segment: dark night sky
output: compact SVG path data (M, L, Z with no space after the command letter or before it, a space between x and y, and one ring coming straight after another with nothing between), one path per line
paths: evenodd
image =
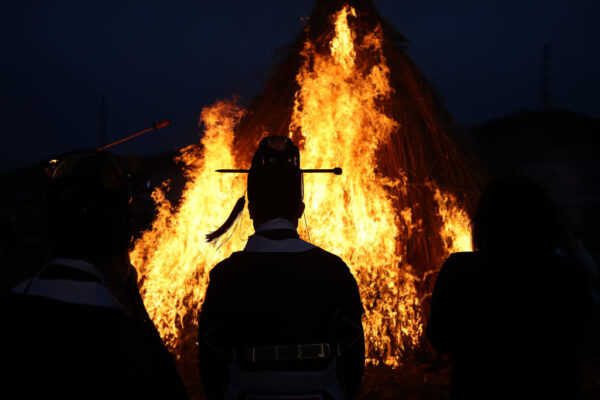
M310 14L316 0L294 1L10 1L2 0L0 4L1 95L0 100L1 141L0 172L27 165L66 151L99 145L101 94L106 94L108 142L146 128L150 123L166 118L174 120L172 126L120 146L117 152L148 154L183 146L198 141L197 121L201 108L218 100L238 93L245 104L259 92L276 59L276 49L291 42L304 25L301 18ZM407 1L377 0L378 9L410 40L408 53L434 84L449 110L461 125L467 127L522 109L539 109L542 45L550 42L552 106L600 118L599 81L600 53L596 42L600 37L600 2L593 0L568 0Z

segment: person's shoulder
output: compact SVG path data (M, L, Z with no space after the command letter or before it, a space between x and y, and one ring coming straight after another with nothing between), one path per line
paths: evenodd
M234 270L243 264L244 252L239 251L233 253L228 257L224 259L218 263L210 270L209 275L210 279L213 280L223 275L228 275Z
M311 262L333 265L342 266L346 265L342 258L320 247L313 245L313 247L308 250L304 251L300 253L297 253L297 257L300 257L311 260Z
M478 252L470 251L468 251L463 252L456 252L451 254L448 258L448 262L474 262L479 259L480 255Z
M61 315L81 315L82 318L93 320L100 318L110 318L123 319L127 315L121 307L110 307L80 303L73 301L67 301L44 296L27 294L16 291L8 291L4 296L3 302L9 305L12 309L21 310L26 309L31 313L36 313L37 315L46 317L49 313L49 318L55 318Z
M333 263L341 264L345 265L345 263L341 257L322 248L317 246L305 252L306 255L310 257L317 258Z
M304 268L309 268L313 267L323 269L341 271L350 271L345 262L340 257L317 246L315 246L307 250L301 252L285 253L260 253L240 251L232 253L229 257L216 264L210 272L210 279L217 279L221 276L229 276L236 273L250 265L258 263L264 258L272 259L275 258L282 262L301 263Z
M342 274L352 276L350 269L343 259L337 255L319 247L315 246L314 248L303 253L307 268L313 268L318 269L325 273L335 274L337 275Z
M440 273L449 274L457 274L463 272L467 272L481 264L482 255L478 252L457 252L451 254L444 263L441 268Z
M478 252L456 252L451 254L446 260L444 264L446 266L466 266L475 264L480 262L481 256Z

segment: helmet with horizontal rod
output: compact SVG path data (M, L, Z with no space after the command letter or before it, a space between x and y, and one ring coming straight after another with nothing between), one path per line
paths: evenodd
M290 138L283 136L269 136L262 139L253 157L250 169L221 169L216 172L231 173L248 173L247 190L250 211L252 219L266 220L279 217L296 220L300 217L304 208L303 199L303 173L333 173L339 176L342 172L342 168L324 169L312 169L304 170L300 168L300 156L298 147L294 144ZM212 242L227 232L240 215L245 205L245 194L237 202L229 217L221 227L207 235L207 241Z

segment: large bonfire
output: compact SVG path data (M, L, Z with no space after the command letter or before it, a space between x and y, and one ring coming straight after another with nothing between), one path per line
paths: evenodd
M176 356L195 350L196 323L208 283L208 273L215 264L233 252L242 249L253 228L246 211L227 239L216 245L207 244L204 236L225 220L237 198L245 193L246 176L214 173L217 168L247 168L260 139L266 135L289 135L301 149L302 168L343 167L343 176L316 174L305 177L305 219L300 225L300 236L345 259L358 282L365 311L364 322L368 362L396 366L422 342L427 299L439 266L451 252L471 249L468 211L478 190L478 178L448 115L417 68L396 44L400 37L382 19L370 1L319 1L302 33L259 97L245 110L234 102L223 101L203 110L200 117L204 132L201 143L183 149L179 159L184 162L188 181L177 208L166 199L167 183L153 193L158 212L151 229L142 235L131 254L133 264L139 269L142 295L149 312L168 346Z

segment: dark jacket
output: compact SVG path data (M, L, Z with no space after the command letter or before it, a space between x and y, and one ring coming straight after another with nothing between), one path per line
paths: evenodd
M352 398L356 396L363 372L364 362L364 341L361 320L363 310L356 282L345 263L338 257L298 239L295 231L266 233L267 238L256 235L250 238L246 251L233 253L229 258L219 263L210 273L210 280L199 323L200 373L206 391L210 399L222 398L227 382L227 367L232 360L232 350L241 352L252 346L286 345L320 343L331 343L333 350L339 340L344 353L338 360L338 376ZM280 361L264 368L294 369L300 367L293 363L285 364ZM302 368L324 369L324 363L316 361L311 363L304 362ZM282 243L298 244L302 248L291 251ZM258 248L251 246L253 238L265 246Z
M10 368L2 375L6 382L2 389L16 398L117 399L158 398L186 399L187 395L171 358L151 322L127 313L111 295L98 275L61 265L51 266L38 276L35 284L18 287L17 293L13 292L3 295L4 341L3 362ZM86 291L70 295L60 288L84 285Z
M451 398L550 398L575 399L580 397L580 379L578 353L591 303L585 286L576 268L565 258L552 254L532 256L523 255L497 258L478 253L457 253L450 256L441 269L434 289L427 336L437 350L452 357L453 372L451 391Z

